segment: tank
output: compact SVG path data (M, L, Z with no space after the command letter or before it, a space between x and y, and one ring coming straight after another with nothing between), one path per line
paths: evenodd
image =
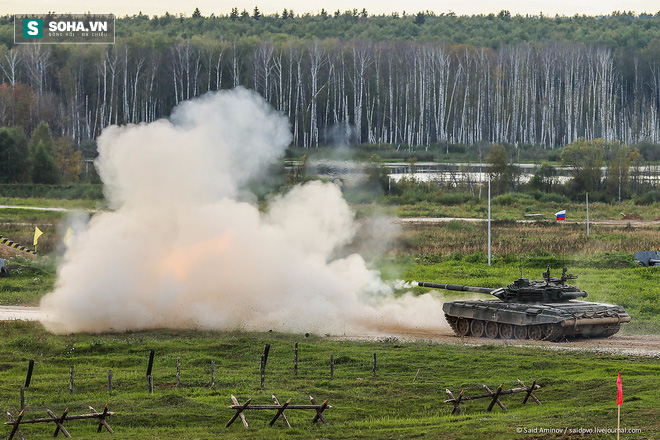
M488 294L495 296L494 300L465 300L444 302L443 309L447 321L458 336L467 336L509 339L529 339L555 341L571 338L606 338L618 332L622 323L632 320L622 306L584 301L576 301L577 298L585 298L588 294L575 286L566 284L567 280L578 279L564 268L560 278L551 276L549 267L543 274L543 280L530 280L526 278L519 278L505 288L492 288L420 282L416 284L421 287L454 291Z
M652 267L660 264L660 252L650 251L639 251L634 254L635 259L640 266L647 267Z

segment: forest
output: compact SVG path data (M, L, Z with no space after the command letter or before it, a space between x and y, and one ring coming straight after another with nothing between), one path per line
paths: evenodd
M285 9L279 14L262 15L256 6L252 12L233 9L225 15L205 17L197 8L191 15L129 16L116 19L116 43L111 45L13 45L13 16L0 16L0 126L23 131L29 138L41 122L47 124L61 149L93 158L94 140L107 125L146 122L168 116L177 103L211 91L242 86L255 90L290 119L294 146L308 148L330 145L387 145L399 149L449 151L450 145L498 144L555 149L585 139L636 145L660 144L660 13L614 12L607 16L515 16L504 10L497 14L470 16L424 12L374 16L363 10L300 15ZM21 135L15 131L4 136L18 139Z

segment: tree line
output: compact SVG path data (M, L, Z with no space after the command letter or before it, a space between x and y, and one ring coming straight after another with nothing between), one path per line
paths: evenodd
M227 16L205 17L197 9L192 17L170 15L150 18L141 14L117 20L117 42L113 45L13 45L8 42L12 21L6 16L0 22L0 78L0 126L22 127L30 137L41 121L46 122L56 138L66 138L87 155L93 155L91 143L107 125L147 122L169 115L175 104L210 91L243 86L253 89L290 118L294 145L306 148L338 144L387 144L402 148L448 149L451 144L491 143L561 147L581 139L626 143L660 143L660 39L656 38L660 15L619 13L603 17L520 17L506 13L467 17L425 12L412 15L372 16L362 10L299 16L292 11L265 16L256 10L243 14L234 9Z
M0 49L0 65L3 81L0 85L0 124L7 126L22 126L30 133L40 121L46 121L58 135L71 137L76 143L95 138L104 127L113 124L149 122L169 114L175 104L207 92L242 85L255 90L291 120L295 144L306 148L336 143L385 143L409 146L484 142L562 146L581 138L615 140L631 143L643 141L660 142L660 40L641 51L620 54L606 47L580 44L521 44L497 49L435 43L322 40L275 42L264 40L207 41L194 38L161 44L153 41L133 39L106 46L63 46L29 45Z
M229 39L234 36L281 41L292 39L300 40L335 38L343 40L398 41L438 41L450 44L465 44L493 49L523 43L578 43L602 45L614 50L625 49L640 50L658 36L657 30L660 23L660 10L636 13L619 10L604 16L545 16L513 15L505 9L496 14L461 16L451 12L437 14L431 11L372 15L365 9L327 11L323 9L317 14L299 14L285 7L280 13L262 14L257 7L250 11L233 8L225 14L205 16L197 7L190 17L185 14L167 14L152 17L142 14L117 18L117 37L122 38L153 36L160 38L188 39L196 35L206 39ZM13 42L13 17L0 17L0 43L10 47Z
M583 199L585 193L589 193L593 201L613 202L636 197L640 203L650 203L660 200L660 194L657 189L657 171L657 166L654 174L644 167L645 163L639 149L624 145L619 141L606 141L600 138L592 140L579 139L563 147L559 153L559 164L570 171L570 179L564 183L560 182L558 168L547 163L542 163L535 169L533 177L526 183L520 183L521 170L512 161L512 154L503 145L494 144L486 156L487 172L491 175L493 191L496 195L524 189L546 194L562 194L572 199Z
M579 139L554 152L556 162L541 161L531 170L525 171L515 160L519 152L514 146L497 144L469 147L480 150L478 154L483 160L475 163L464 161L444 165L437 163L436 167L441 171L437 176L430 176L430 181L406 177L395 180L390 179L377 156L372 156L366 169L366 178L369 188L380 187L387 202L398 204L414 204L426 202L436 205L455 205L478 201L485 196L486 187L490 186L492 194L500 204L524 203L528 200L535 199L542 202L563 203L570 201L584 201L586 192L590 201L611 203L631 199L637 204L645 205L660 202L660 166L651 164L643 159L640 149L615 141ZM409 173L417 173L417 159L412 157L407 160ZM490 185L474 175L483 172L489 176Z

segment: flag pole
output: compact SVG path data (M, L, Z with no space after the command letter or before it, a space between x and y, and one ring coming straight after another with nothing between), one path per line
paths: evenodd
M589 202L588 193L586 193L586 218L587 232L587 236L591 235L590 234L589 225Z
M617 405L618 409L617 424L617 440L619 440L620 432L620 411L622 403L623 398L622 393L622 389L621 374L619 371L617 381Z
M488 265L491 266L491 176L489 172L488 177Z

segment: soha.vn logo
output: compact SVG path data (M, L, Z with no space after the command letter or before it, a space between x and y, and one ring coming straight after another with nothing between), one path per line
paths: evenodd
M43 19L37 19L32 18L28 19L23 19L23 38L43 38Z

